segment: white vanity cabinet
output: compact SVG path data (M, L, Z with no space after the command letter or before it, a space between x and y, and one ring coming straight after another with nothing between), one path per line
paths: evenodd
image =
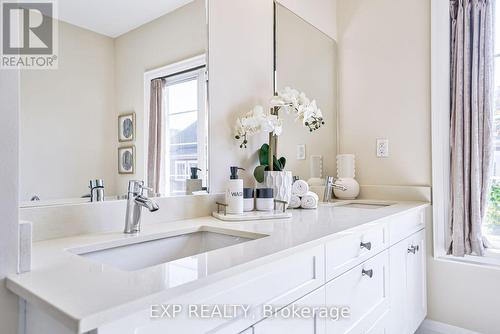
M161 334L165 333L206 334L396 334L414 334L426 315L426 274L424 209L420 208L388 216L324 238L309 245L304 245L283 257L279 256L220 279L216 279L204 286L173 298L164 300L164 304L243 305L249 306L248 313L229 318L188 318L185 313L174 319L153 319L149 308L127 316L109 321L89 333L96 334ZM295 318L288 316L296 308L349 309L349 317L333 319L323 313ZM27 305L25 316L25 328L21 334L38 333L35 324L39 323L42 315L39 307ZM47 315L43 320L48 332L65 334L76 333L66 328ZM278 312L272 315L262 310L268 305L277 307Z
M389 249L390 267L390 283L391 305L389 320L388 334L413 334L417 329L425 317L427 312L426 291L425 230L422 230L396 244Z

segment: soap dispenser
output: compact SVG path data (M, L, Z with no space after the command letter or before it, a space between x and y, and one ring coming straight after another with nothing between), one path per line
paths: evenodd
M226 212L230 214L242 214L244 207L243 184L243 180L238 178L238 170L244 170L243 168L232 166L230 169L230 179L228 182L226 193L226 203L227 205Z
M190 178L186 180L186 194L188 195L192 195L194 191L195 192L203 190L202 189L202 180L198 178L198 171L202 170L196 167L191 167L191 174Z

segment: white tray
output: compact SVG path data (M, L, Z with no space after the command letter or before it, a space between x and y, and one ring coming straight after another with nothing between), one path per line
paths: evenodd
M226 214L225 216L223 212L217 213L219 212L213 211L212 216L223 221L247 221L262 220L279 219L283 219L292 218L292 212L272 211L267 212L265 211L257 211L245 212L242 214Z

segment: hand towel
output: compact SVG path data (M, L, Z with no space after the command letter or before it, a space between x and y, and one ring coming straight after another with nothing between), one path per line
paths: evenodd
M291 198L289 205L289 208L295 209L300 208L301 204L301 200L299 196L295 195L292 195Z
M307 182L303 180L298 180L294 182L292 186L292 195L295 195L301 197L305 195L309 190L309 186Z
M318 195L316 193L312 192L308 192L302 197L301 202L301 204L302 208L307 209L315 209L318 207L319 199Z

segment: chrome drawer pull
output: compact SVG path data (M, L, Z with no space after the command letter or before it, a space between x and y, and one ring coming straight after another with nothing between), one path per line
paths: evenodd
M373 271L372 269L368 270L362 269L362 276L369 276L367 277L372 278L373 276Z
M417 254L415 253L419 251L419 247L417 244L416 246L412 245L408 248L408 253Z
M365 243L361 242L360 244L360 248L364 248L368 250L371 250L372 246L371 242L367 242Z

